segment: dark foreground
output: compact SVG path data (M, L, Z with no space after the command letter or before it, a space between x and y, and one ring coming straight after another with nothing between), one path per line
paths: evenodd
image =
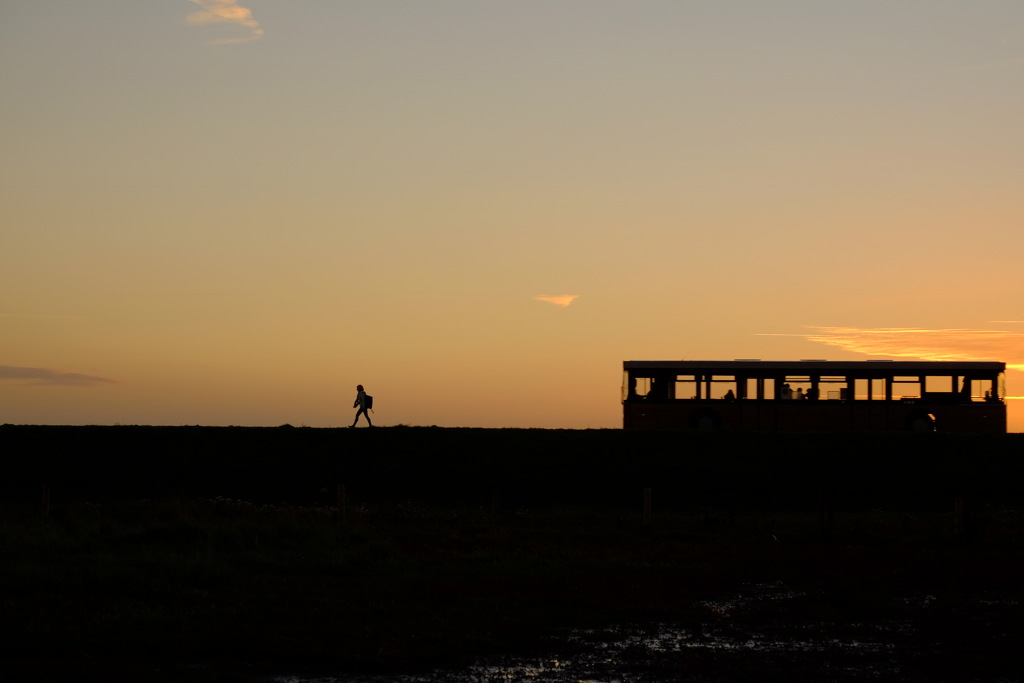
M262 681L278 675L325 676L414 673L518 654L566 653L627 632L677 632L676 644L754 633L770 642L852 642L873 632L879 649L806 656L785 648L684 647L642 667L639 680L1020 680L1024 658L1018 651L1024 547L1024 435L975 436L886 434L716 435L654 432L381 428L370 430L2 426L0 438L0 679L68 681ZM753 592L785 599L735 599ZM627 648L617 658L638 656Z

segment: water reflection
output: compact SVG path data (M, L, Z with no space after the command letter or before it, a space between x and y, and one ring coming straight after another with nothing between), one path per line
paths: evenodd
M876 654L893 651L895 644L872 639L835 637L779 639L760 633L739 633L726 629L711 629L707 633L665 624L648 627L628 626L581 630L572 633L567 640L566 653L531 659L510 659L502 662L479 664L460 671L438 671L423 675L394 677L354 677L318 679L278 678L277 683L478 683L497 681L513 683L633 683L677 680L675 672L692 670L695 651L797 655L813 654L819 659L835 658L839 653ZM880 674L876 663L867 666ZM883 630L876 630L879 636L887 635Z
M277 683L475 683L498 681L517 683L653 683L683 680L778 680L808 679L881 680L916 680L915 667L907 663L934 658L944 648L940 642L920 638L913 619L932 609L937 598L928 594L905 599L905 620L853 623L784 619L749 619L751 611L778 602L807 600L815 597L777 585L748 586L727 600L699 602L708 618L700 623L678 624L623 625L572 631L547 657L506 659L481 663L460 671L439 671L417 676L383 677L363 676L311 679L284 676L276 679ZM1008 605L1008 601L995 598L993 604Z

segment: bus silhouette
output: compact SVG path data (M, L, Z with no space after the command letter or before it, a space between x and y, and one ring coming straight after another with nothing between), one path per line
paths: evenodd
M904 361L836 361L814 360L788 361L739 360L727 361L653 361L635 360L623 362L623 426L627 429L668 429L783 431L886 430L1001 433L1006 431L1005 362Z

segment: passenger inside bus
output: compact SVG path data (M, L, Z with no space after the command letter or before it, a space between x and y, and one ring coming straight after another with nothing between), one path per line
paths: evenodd
M647 400L668 400L667 386L668 388L667 382L663 381L661 377L652 377L650 384L650 388L647 394Z

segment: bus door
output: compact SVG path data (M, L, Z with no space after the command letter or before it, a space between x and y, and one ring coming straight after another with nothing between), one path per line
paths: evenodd
M889 428L888 421L888 398L890 390L886 378L882 377L854 378L853 400L850 404L850 428L858 430L884 430Z

